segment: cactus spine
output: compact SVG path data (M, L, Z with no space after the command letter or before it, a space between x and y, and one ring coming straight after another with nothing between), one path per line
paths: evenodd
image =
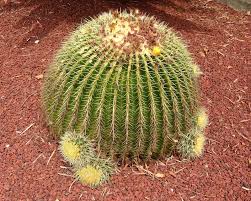
M109 156L123 159L127 157L135 159L147 159L151 157L165 157L175 149L185 156L190 158L201 154L198 147L203 147L205 141L201 137L207 122L207 117L205 111L200 114L201 109L198 94L197 78L201 72L193 62L183 42L165 24L158 21L154 18L142 15L137 12L111 12L102 14L96 18L88 21L78 28L63 45L57 56L48 71L43 90L43 104L50 124L56 134L62 136L68 131L74 131L94 143L95 152L101 156ZM91 168L83 169L91 172ZM100 171L96 171L95 175L99 175Z

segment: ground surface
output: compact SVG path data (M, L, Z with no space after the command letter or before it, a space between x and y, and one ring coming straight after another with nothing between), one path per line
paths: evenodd
M250 98L251 94L250 87L251 47L251 18L250 13L240 13L213 1L201 0L173 1L163 0L124 4L120 4L116 1L108 1L78 0L37 0L23 1L19 0L9 3L0 10L0 134L1 138L0 149L0 200L8 201L23 200L101 200L173 200L231 200L246 201L251 200L251 168L249 163L251 142L250 135L250 113L251 107ZM96 189L91 189L78 183L71 185L74 179L66 175L72 174L63 166L68 166L56 150L58 146L57 141L52 138L43 118L40 106L40 89L43 79L41 74L43 74L63 39L85 18L107 10L127 6L136 7L142 11L156 16L170 25L185 39L194 58L204 72L201 81L204 105L209 109L210 117L210 124L207 130L208 139L204 156L194 161L180 161L177 157L148 164L148 170L161 177L155 179L134 167L120 168L121 172L113 176L110 182Z

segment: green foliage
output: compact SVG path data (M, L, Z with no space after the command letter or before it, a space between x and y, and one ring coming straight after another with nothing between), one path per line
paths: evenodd
M192 131L197 129L197 115L200 110L200 106L198 94L197 77L201 73L198 67L193 62L185 46L179 37L168 27L154 18L142 15L136 12L113 12L105 13L84 23L66 40L48 71L43 89L43 104L48 120L56 135L60 136L69 131L74 131L88 137L93 142L96 152L103 156L109 156L123 159L127 157L135 159L147 159L151 157L165 157L178 147L183 147L189 144L191 151L185 153L192 153L192 146L196 142L191 142L195 137ZM182 155L188 155L182 153L182 149L178 149Z

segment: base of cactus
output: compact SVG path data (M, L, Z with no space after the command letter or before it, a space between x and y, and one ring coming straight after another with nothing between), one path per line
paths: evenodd
M115 164L112 163L111 160L101 158L96 152L92 143L84 136L75 132L66 132L61 139L59 148L61 153L66 161L70 163L73 167L75 177L83 184L92 187L98 186L109 179L112 174L115 170ZM190 133L183 136L178 143L177 148L178 152L184 157L189 159L201 156L203 153L205 143L205 139L203 131L198 128L192 129ZM198 120L201 116L205 117L204 113L197 113L202 115L198 115ZM154 158L154 153L151 157Z

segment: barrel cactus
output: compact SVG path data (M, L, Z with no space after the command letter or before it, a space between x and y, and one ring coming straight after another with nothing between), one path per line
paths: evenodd
M77 28L64 43L47 72L43 88L42 99L44 109L50 126L55 134L61 138L60 149L66 160L77 167L76 172L81 173L80 167L84 170L95 173L93 175L100 175L103 170L110 165L104 165L103 169L92 171L91 164L95 154L101 161L105 158L111 158L123 161L127 159L136 160L146 160L150 158L164 158L174 151L185 157L191 158L201 155L205 141L203 133L207 123L207 115L205 109L201 107L199 99L199 90L197 80L201 72L198 67L193 61L182 40L164 23L160 22L153 17L142 15L138 11L122 12L113 11L104 13L93 19L88 20ZM101 179L92 180L89 177L81 181L91 181L95 186ZM90 160L84 160L86 154Z

